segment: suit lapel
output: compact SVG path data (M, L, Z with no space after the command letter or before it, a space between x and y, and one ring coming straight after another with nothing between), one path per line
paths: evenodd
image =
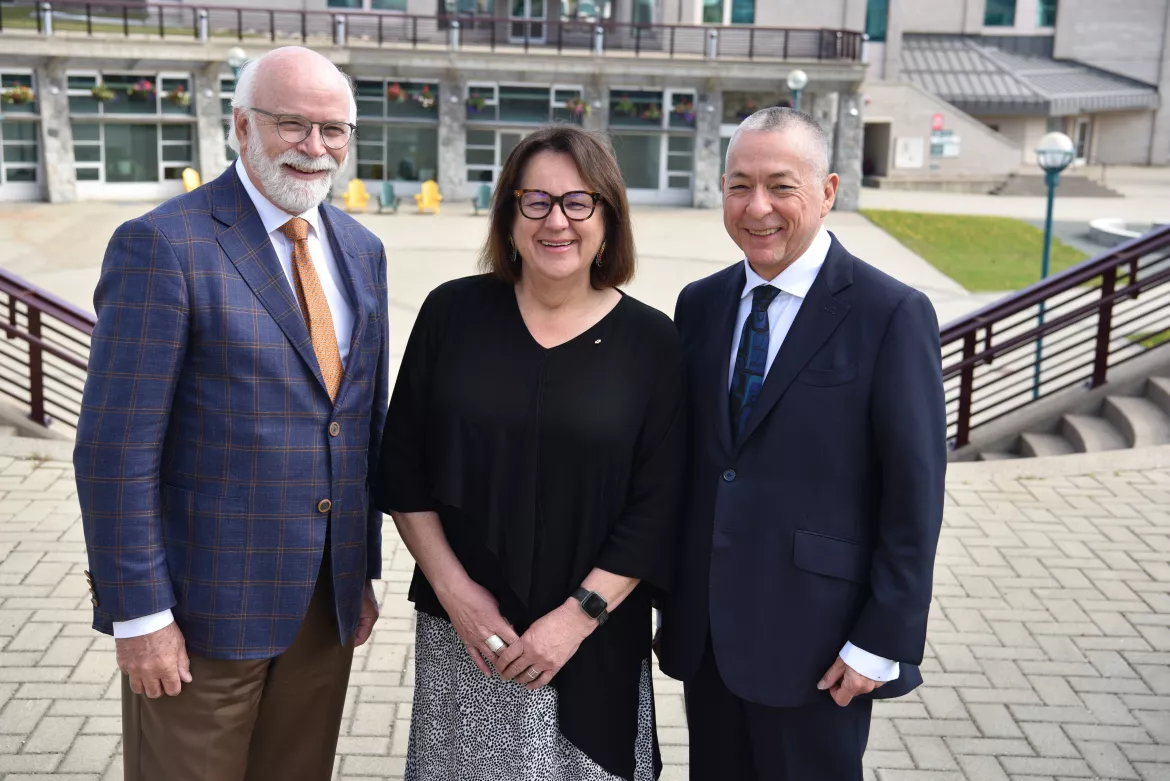
M731 431L729 377L732 348L739 336L733 334L746 277L742 261L730 270L720 292L714 314L714 326L709 333L714 342L708 352L719 357L707 381L711 400L709 408L715 409L716 433L726 453L730 456L734 451Z
M341 385L338 392L337 403L341 401L352 379L353 368L358 366L363 333L367 323L367 314L363 292L368 289L368 271L360 260L359 252L353 242L349 231L339 227L338 223L331 219L330 212L323 203L319 208L322 226L324 226L336 260L339 272L343 279L354 310L354 323L350 339L350 345Z
M327 391L301 310L263 224L232 165L212 186L213 216L226 226L218 235L217 240L242 277L273 318L317 379L322 389Z
M825 343L848 314L850 306L833 296L852 282L852 258L833 236L831 247L824 263L800 309L766 377L758 399L736 444L737 452L783 396L796 377Z

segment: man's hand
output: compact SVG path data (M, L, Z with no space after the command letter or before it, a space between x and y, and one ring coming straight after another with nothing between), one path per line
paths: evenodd
M185 646L185 640L181 631L176 623L172 623L160 630L139 637L116 639L116 658L119 669L129 677L131 690L137 694L145 694L151 698L159 698L164 692L170 696L179 695L183 683L191 683L190 661Z
M828 690L833 699L839 706L844 707L848 705L854 697L869 693L883 685L882 682L875 681L862 675L851 668L839 656L816 686L820 690Z
M370 638L374 625L380 616L380 609L373 592L372 582L368 581L363 594L363 604L355 634L355 647L363 645Z

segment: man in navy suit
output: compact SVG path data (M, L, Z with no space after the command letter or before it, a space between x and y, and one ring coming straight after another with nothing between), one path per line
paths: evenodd
M354 647L368 639L379 612L370 583L381 571L381 514L370 500L369 476L375 474L388 390L386 255L378 238L324 200L350 146L357 110L349 81L331 62L306 48L279 48L244 66L236 87L231 141L241 158L216 180L119 227L109 244L95 298L97 317L74 459L87 547L95 629L115 636L122 689L126 781L325 781L330 778Z
M813 119L791 109L773 108L755 113L739 127L729 146L723 188L725 226L746 260L686 287L677 301L676 320L687 359L693 414L691 492L673 591L665 601L661 637L661 669L685 683L692 781L860 781L873 698L902 696L920 684L935 552L941 524L946 456L944 403L938 325L928 298L852 256L822 225L838 190L824 134Z

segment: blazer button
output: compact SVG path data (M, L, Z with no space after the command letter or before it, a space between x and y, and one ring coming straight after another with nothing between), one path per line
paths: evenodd
M340 431L340 424L337 422L332 422L329 427L329 432L330 436L335 437L339 435Z
M318 503L317 508L320 513L328 513L330 510L332 505L330 499L323 499Z
M724 472L722 476L725 482L733 482L736 478L736 473L733 469L729 469Z

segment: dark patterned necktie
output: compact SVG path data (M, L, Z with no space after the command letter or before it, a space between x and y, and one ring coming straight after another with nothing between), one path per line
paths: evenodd
M769 285L762 285L754 288L751 312L744 324L736 356L730 394L730 408L732 432L737 441L742 432L757 400L765 378L770 329L767 309L781 290Z

